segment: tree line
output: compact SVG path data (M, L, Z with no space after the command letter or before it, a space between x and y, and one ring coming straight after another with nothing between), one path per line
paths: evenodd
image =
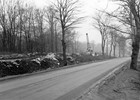
M104 55L105 46L107 43L106 41L110 38L110 48L114 47L114 53L115 55L116 42L119 46L119 51L120 51L122 51L122 54L125 54L125 52L124 48L126 44L125 44L128 39L129 39L131 46L131 52L132 50L131 59L131 69L133 69L137 70L137 63L139 54L140 42L140 6L140 1L138 0L110 0L113 2L117 2L119 6L116 10L112 12L108 12L105 10L99 10L97 14L97 16L93 17L95 24L93 24L94 27L99 30L100 34L101 34L102 42L102 54ZM112 48L110 52L111 54L112 50ZM121 53L121 52L120 52L119 56Z
M124 57L125 56L127 52L126 53L127 45L126 47L127 43L128 37L127 37L122 33L121 32L116 30L117 27L118 29L117 23L116 25L114 19L113 19L109 16L103 11L100 11L98 10L95 16L91 18L93 18L93 24L92 24L94 28L98 30L101 36L101 47L102 55L107 55L117 57L117 56L122 57ZM118 51L118 54L115 52Z
M0 7L0 51L3 52L16 52L20 53L31 52L62 52L63 50L64 41L63 38L67 37L66 38L65 42L69 51L70 47L73 47L73 52L75 49L73 45L75 45L75 39L77 32L73 31L72 25L76 23L78 21L75 21L73 15L69 15L74 13L70 10L74 9L68 5L65 3L67 8L63 9L64 8L60 6L62 2L57 1L57 3L43 8L38 8L34 6L36 5L32 5L21 0L1 0ZM62 37L62 33L67 35L65 35L65 37ZM68 6L71 8L68 12ZM67 0L67 3L71 1ZM67 16L69 18L64 18ZM67 22L69 24L66 26ZM72 28L70 30L69 26L70 27ZM63 26L62 28L61 30L61 26ZM62 42L63 40L63 44L62 46ZM65 33L62 32L65 31ZM72 3L71 6L73 5ZM60 11L63 10L65 11ZM63 15L66 14L68 15Z

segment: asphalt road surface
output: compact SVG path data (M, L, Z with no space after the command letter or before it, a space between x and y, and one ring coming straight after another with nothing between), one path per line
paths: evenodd
M125 62L129 60L131 58L120 58L118 59L114 59L101 62L93 63L85 65L82 65L75 67L59 70L45 73L34 75L29 76L12 80L7 81L3 82L0 83L0 100L71 100L75 98L81 94L88 88L93 84L96 82L106 74L112 69Z

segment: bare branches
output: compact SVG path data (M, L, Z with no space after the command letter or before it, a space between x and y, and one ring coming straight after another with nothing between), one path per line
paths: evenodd
M55 11L56 11L58 15L57 19L61 22L61 24L64 28L68 28L77 24L81 21L82 18L80 17L79 19L77 16L78 5L77 4L79 0L57 0L57 4L55 4Z
M93 27L95 28L100 32L102 40L102 45L101 43L102 47L101 45L102 49L102 53L104 56L104 54L106 43L108 33L108 29L110 29L106 26L109 26L110 22L110 21L109 17L105 16L104 13L99 13L101 12L97 13L96 17L93 17L93 19L95 23L93 23Z
M63 51L64 63L65 66L66 62L66 44L65 39L66 41L65 35L67 31L71 28L76 27L74 26L80 23L80 21L84 18L80 17L81 18L77 17L78 11L78 4L79 0L57 0L57 2L58 3L54 4L54 6L56 13L56 20L57 18L60 23L62 32L62 41Z
M132 43L132 49L133 47L132 52L131 60L132 58L131 65L131 69L132 69L136 70L137 68L137 61L139 52L140 44L139 46L140 42L140 0L113 0L116 1L120 1L121 5L122 3L121 7L125 9L122 9L123 13L123 14L128 16L128 20L127 17L124 16L122 17L124 21L120 21L123 22L127 23L130 27L131 31L130 29L131 34L129 35L131 35ZM128 11L128 12L125 11L129 10ZM133 37L132 35L133 33Z

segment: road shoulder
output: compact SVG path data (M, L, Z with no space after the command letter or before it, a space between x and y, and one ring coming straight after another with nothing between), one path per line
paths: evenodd
M136 79L138 79L140 74L140 72L138 75L138 72L134 71L129 69L130 63L126 63L128 64L125 64L125 66L122 66L117 69L114 70L102 79L100 80L95 84L94 84L86 91L80 96L74 100L122 100L120 99L127 100L140 100L137 98L140 98L138 94L139 92L140 94L140 91L136 90L135 91L132 89L137 89L133 87L133 88L130 86L135 86L135 84L132 83L131 85L128 83L128 79L130 82L130 80L140 84ZM135 98L134 97L138 99L133 99L131 98ZM138 86L140 87L140 85L136 85ZM132 93L131 95L129 94ZM130 98L128 99L125 98ZM131 76L131 80L130 78Z

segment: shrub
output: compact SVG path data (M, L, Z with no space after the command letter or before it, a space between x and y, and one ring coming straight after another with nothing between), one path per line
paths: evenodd
M0 77L8 76L7 75L6 73L8 70L6 66L5 63L1 62L0 63Z
M1 65L0 72L1 74L0 75L1 77L9 75L15 75L19 74L18 71L18 67L16 63L12 62L0 62L0 67Z
M95 60L93 56L88 54L80 54L82 55L78 56L76 60L80 62L84 62L93 61Z
M40 64L36 63L38 62L33 61L29 61L28 63L29 71L30 72L36 71L40 69Z
M7 67L9 66L8 70L9 68L9 75L15 75L19 74L18 71L18 64L15 62L8 62L8 66Z
M29 67L29 61L27 60L21 60L19 63L19 68L18 66L19 74L21 74L28 73L30 68Z
M52 68L59 67L59 64L57 63L60 63L56 60L51 59L47 58L44 58L41 62L41 68L45 69Z

